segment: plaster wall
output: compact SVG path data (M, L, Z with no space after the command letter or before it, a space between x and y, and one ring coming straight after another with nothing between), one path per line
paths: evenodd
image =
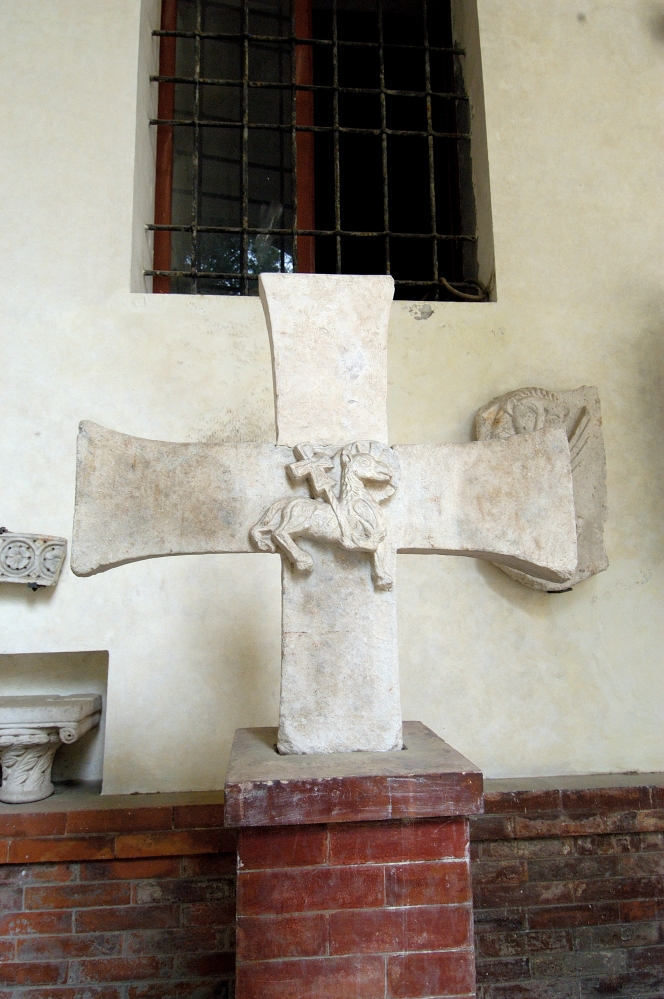
M450 557L399 556L398 594L403 714L426 723L492 776L664 769L661 721L663 702L664 501L662 283L662 94L664 90L664 4L647 0L478 0L498 301L484 305L395 303L391 317L389 417L392 442L466 441L476 409L495 395L530 383L554 390L596 383L602 400L608 465L610 570L565 594L549 595L525 590L492 566ZM136 181L151 148L136 111L149 100L139 77L140 0L25 0L0 7L1 76L0 331L3 348L0 520L10 528L71 536L77 423L82 417L131 434L170 440L274 440L269 346L259 301L215 297L155 296L130 290L144 248L133 224L149 197L149 182ZM221 787L234 728L276 723L279 679L280 573L276 555L234 555L153 559L80 580L66 567L55 591L0 587L0 654L109 651L104 777L106 793Z

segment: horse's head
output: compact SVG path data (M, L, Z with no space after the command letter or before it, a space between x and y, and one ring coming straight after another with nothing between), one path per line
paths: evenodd
M340 455L342 470L347 474L351 473L368 485L381 484L383 489L372 489L371 494L377 502L381 502L393 494L397 487L399 475L399 467L398 460L392 449L385 445L372 441L358 441L344 447Z

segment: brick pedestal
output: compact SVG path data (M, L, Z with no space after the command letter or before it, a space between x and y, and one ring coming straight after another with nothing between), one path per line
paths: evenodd
M239 826L237 901L237 999L415 999L421 997L471 997L475 992L468 820L465 816L481 810L482 778L478 770L418 722L404 724L405 751L398 753L295 757L279 757L273 749L277 730L240 730L236 736L226 788L226 823Z

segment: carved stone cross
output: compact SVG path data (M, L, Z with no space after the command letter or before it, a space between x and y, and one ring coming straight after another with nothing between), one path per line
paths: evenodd
M563 429L553 428L499 440L459 444L387 445L387 329L394 284L391 277L263 274L260 287L272 348L278 442L233 444L167 443L126 436L85 421L80 427L72 566L74 573L85 576L137 559L178 554L268 551L282 554L282 673L278 749L285 753L305 753L394 750L402 747L397 648L395 578L397 552L436 553L485 558L554 582L568 579L576 568L576 536L568 442Z

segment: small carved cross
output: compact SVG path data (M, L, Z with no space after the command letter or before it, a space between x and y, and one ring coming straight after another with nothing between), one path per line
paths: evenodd
M72 552L72 571L85 576L137 559L176 554L268 551L282 554L282 677L278 749L285 753L394 750L402 746L397 649L395 577L397 552L452 554L488 559L550 581L564 581L576 567L576 538L569 451L565 430L558 428L470 444L387 445L387 329L393 292L393 279L385 276L293 275L263 274L259 283L272 346L278 443L233 444L167 443L126 436L86 422L79 433L76 506Z

